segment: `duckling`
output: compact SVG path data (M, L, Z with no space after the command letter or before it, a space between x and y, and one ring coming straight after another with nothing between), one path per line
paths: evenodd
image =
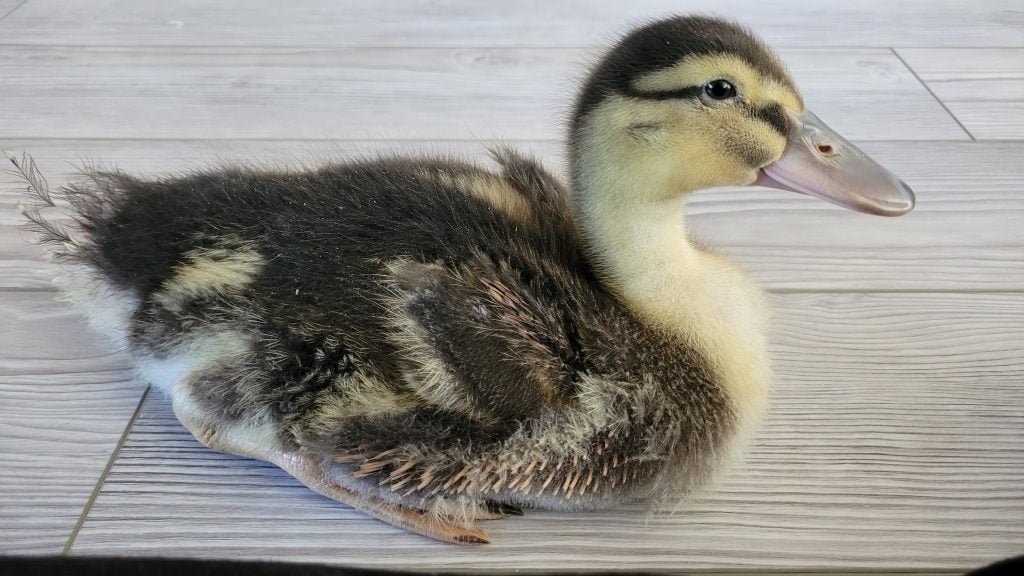
M765 347L766 297L739 267L687 237L683 203L693 191L720 186L765 185L812 195L864 212L892 216L908 212L915 202L911 189L809 113L785 67L752 33L732 22L701 16L678 16L643 25L620 40L592 70L575 103L568 136L569 182L565 184L534 160L503 147L493 151L496 169L451 159L386 157L293 171L234 167L148 181L120 172L92 172L52 195L30 162L16 161L44 208L62 197L73 209L76 225L67 228L27 211L68 271L64 294L83 309L93 326L124 343L141 378L170 396L177 419L201 442L212 449L272 462L315 491L407 530L452 543L487 543L479 522L523 513L521 509L594 510L630 500L692 495L709 484L739 451L766 411L771 376Z

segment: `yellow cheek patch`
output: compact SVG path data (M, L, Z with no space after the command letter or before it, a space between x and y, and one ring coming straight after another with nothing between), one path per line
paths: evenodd
M685 191L730 184L739 185L749 183L751 168L744 155L728 143L744 140L751 126L759 128L760 124L745 117L742 112L728 107L711 110L697 102L672 100L646 100L614 96L609 98L592 113L581 137L589 153L583 162L595 171L610 166L629 167L618 175L623 179L618 184L620 193L641 195L650 198L671 197ZM637 132L631 129L636 126L651 126L649 130Z

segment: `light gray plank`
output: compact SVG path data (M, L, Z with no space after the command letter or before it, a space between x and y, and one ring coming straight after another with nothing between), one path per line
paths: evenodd
M900 49L899 53L974 136L979 139L1003 139L1024 140L1024 49L993 48L989 49Z
M309 492L269 465L211 452L201 447L175 422L166 401L151 397L74 545L76 554L124 554L279 559L425 569L615 569L964 570L1019 552L1024 531L1024 365L1019 345L1024 339L1024 296L939 294L795 295L777 295L772 351L778 374L773 412L742 470L732 473L721 487L685 511L647 519L635 505L593 514L528 513L527 517L489 524L495 544L468 549L435 543L387 526Z
M0 0L0 20L1 20L8 16L16 9L25 2L23 0Z
M6 47L0 65L0 92L5 95L0 120L7 138L308 138L381 139L473 139L482 138L549 139L562 137L573 93L592 51L568 49L336 49L52 47ZM811 108L850 138L862 140L909 139L967 139L966 135L890 50L820 50L784 51Z
M131 381L123 356L113 353L88 330L80 316L54 300L51 293L0 292L0 316L4 325L0 333L0 462L0 554L57 554L65 544L139 400L143 388Z
M762 284L773 289L978 289L989 290L1024 289L1024 197L1017 192L1024 177L1024 143L988 143L868 142L863 147L916 188L920 201L915 212L901 219L883 219L856 214L805 196L764 189L725 189L694 194L689 206L689 223L697 234L751 270ZM6 141L12 149L30 151L54 186L61 184L80 158L150 176L227 160L273 161L289 166L385 151L409 154L437 152L483 159L485 142L253 142L109 141L28 141ZM50 288L53 266L39 262L37 249L23 241L32 236L16 228L22 219L16 208L18 199L13 182L0 193L0 286ZM515 145L540 156L553 169L561 168L563 155L558 142L522 142Z
M308 0L287 11L271 0L235 0L213 4L199 0L173 2L109 0L80 0L71 4L55 0L35 0L0 24L0 39L7 43L130 44L278 45L469 46L588 46L602 43L609 37L650 18L681 12L711 12L741 20L775 43L816 48L823 46L1024 46L1024 15L1006 0L979 0L965 4L958 0L861 1L827 0L812 2L789 0L760 3L743 0L720 0L712 4L699 0L642 0L630 2L573 0L533 0L498 4L465 0L425 4L411 0L380 2L368 0Z

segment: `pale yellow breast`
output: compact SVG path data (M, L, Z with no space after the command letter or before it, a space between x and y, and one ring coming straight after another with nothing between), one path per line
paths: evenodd
M713 254L694 250L689 252L683 265L674 270L665 264L659 268L647 267L647 274L636 275L624 282L624 295L631 306L653 323L667 328L697 346L712 363L719 381L730 398L741 431L750 431L760 422L767 407L771 376L766 346L768 318L768 309L765 295L742 270L725 259Z

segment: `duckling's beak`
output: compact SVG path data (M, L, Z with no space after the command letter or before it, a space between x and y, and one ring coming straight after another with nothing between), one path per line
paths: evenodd
M764 186L808 194L860 212L885 216L898 216L910 212L915 204L915 195L909 186L829 127L811 112L805 111L798 115L790 112L790 129L786 149L779 160L764 167L754 185Z

